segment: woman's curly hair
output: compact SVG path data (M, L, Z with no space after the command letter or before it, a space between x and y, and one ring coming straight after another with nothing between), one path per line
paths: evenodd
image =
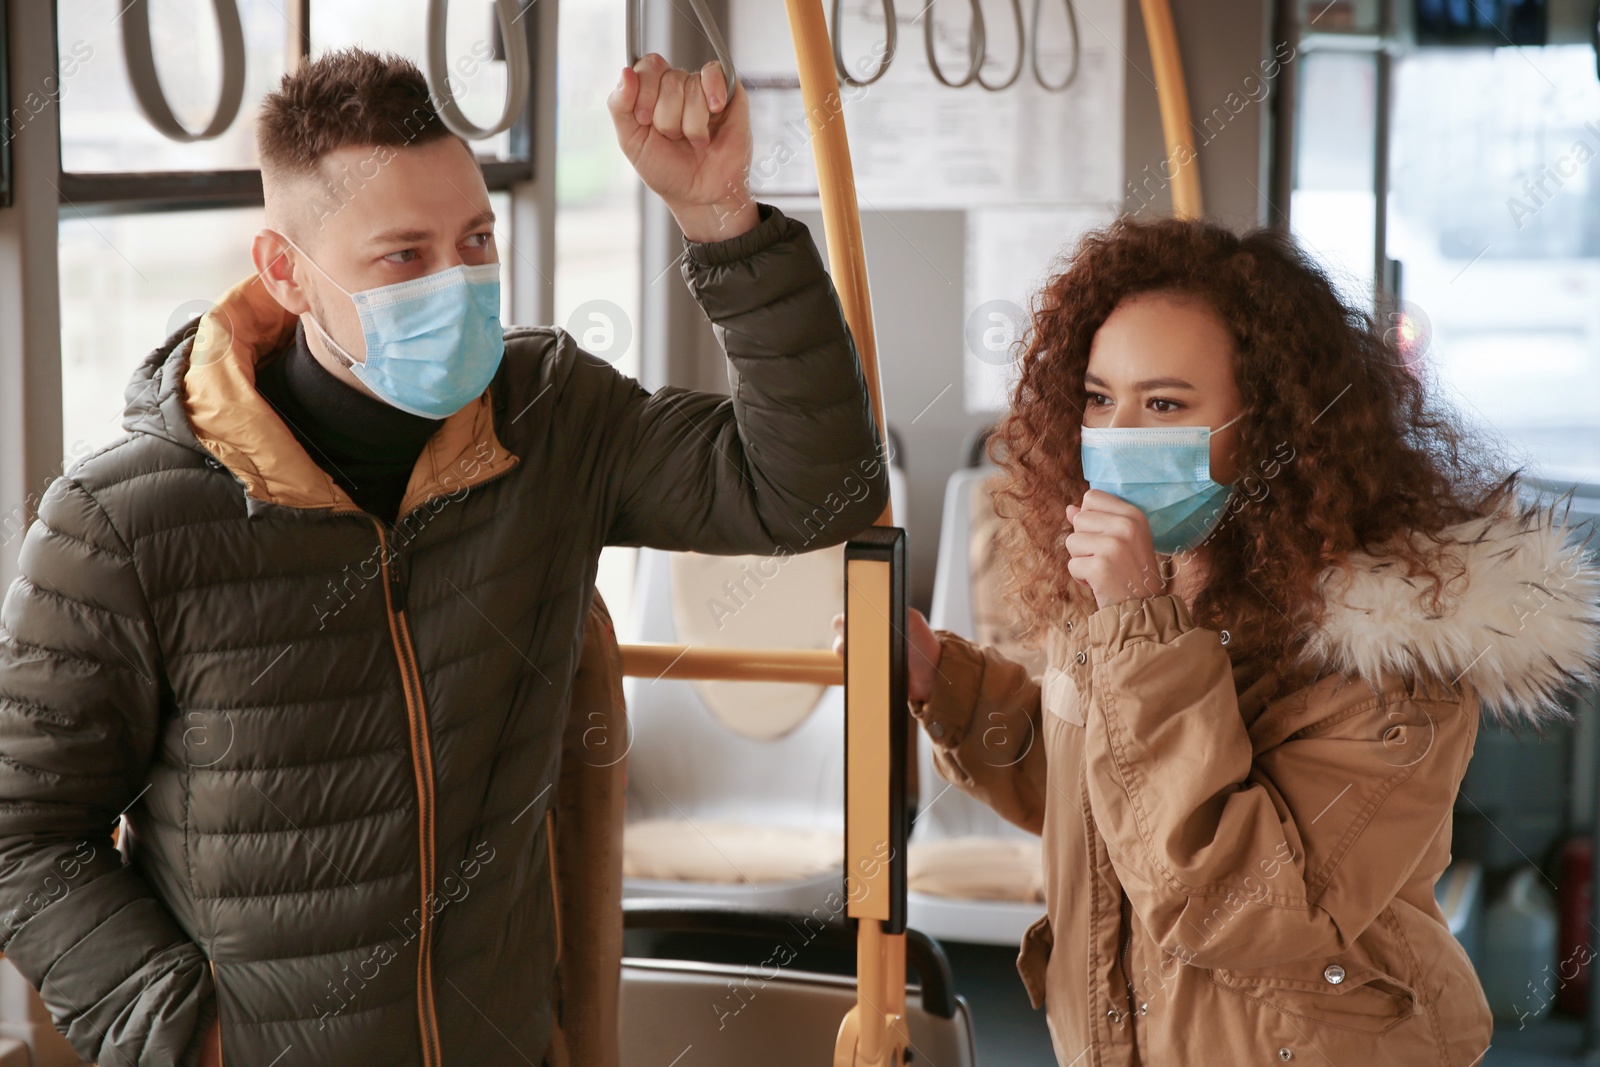
M1409 532L1434 541L1445 527L1489 513L1514 491L1519 472L1497 477L1480 460L1484 443L1432 404L1392 330L1385 330L1366 312L1341 302L1327 276L1286 236L1262 228L1240 235L1214 222L1168 218L1144 221L1125 216L1084 238L1061 272L1037 296L1009 412L990 437L989 454L1004 470L995 494L995 508L1005 518L1014 607L1030 644L1060 620L1094 611L1094 597L1068 573L1064 509L1087 491L1079 453L1091 339L1116 306L1135 294L1158 292L1200 299L1220 316L1235 342L1234 373L1245 413L1238 425L1236 489L1207 545L1209 579L1192 604L1196 624L1230 631L1230 653L1259 655L1279 672L1293 669L1302 634L1323 617L1319 575L1357 550L1381 547L1403 561L1409 577L1428 577L1433 611L1453 574L1436 573L1442 557Z

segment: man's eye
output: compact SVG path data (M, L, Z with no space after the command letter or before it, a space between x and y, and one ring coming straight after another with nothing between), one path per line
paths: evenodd
M481 249L487 247L492 239L492 233L482 233L472 235L467 239L469 244L475 248Z
M388 254L384 257L388 261L396 263L406 263L413 262L419 253L414 249L406 249Z

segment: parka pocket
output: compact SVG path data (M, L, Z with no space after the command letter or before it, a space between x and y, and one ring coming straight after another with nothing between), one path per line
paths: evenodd
M1048 915L1042 916L1025 931L1017 961L1017 968L1029 996L1033 1008L1038 1009L1045 1004L1048 960L1053 950L1053 932Z
M1319 1024L1378 1036L1421 1011L1413 987L1387 971L1359 962L1347 954L1247 970L1214 969L1209 972L1214 983L1232 992L1265 1003L1278 1010Z

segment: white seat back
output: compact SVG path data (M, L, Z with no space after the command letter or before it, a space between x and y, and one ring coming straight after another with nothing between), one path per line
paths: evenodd
M971 556L972 502L974 487L999 473L992 464L955 471L948 479L945 495L929 625L976 640L976 627L973 609ZM934 767L929 744L918 732L919 810L913 833L913 842L958 837L985 836L1037 841L1036 837L1004 820L990 808L945 782Z
M628 821L650 818L726 821L802 829L843 829L843 688L827 687L808 716L781 737L764 740L731 730L711 712L691 680L626 678L625 691L631 729L628 776ZM675 644L680 640L674 620L670 553L641 548L636 579L634 640ZM754 685L746 688L761 698Z
M703 819L809 830L843 831L843 690L838 685L822 689L813 709L802 718L794 714L794 691L816 693L816 687L755 683L723 683L752 702L771 701L788 729L774 737L750 728L731 729L724 719L759 719L760 708L748 714L712 713L694 681L629 677L624 682L630 723L628 809L629 822L651 818ZM693 598L688 608L705 610L704 600L719 590L673 589L671 552L640 549L629 641L682 643L673 602L680 594ZM831 647L830 613L812 611L800 634L784 613L764 609L783 600L781 584L755 591L763 609L744 611L726 622L725 633L738 629L738 643L750 647ZM890 478L897 516L904 514L904 476L891 466ZM842 607L842 549L822 549L837 559L831 584ZM769 564L762 573L800 570L793 564L775 568L765 556L741 558Z

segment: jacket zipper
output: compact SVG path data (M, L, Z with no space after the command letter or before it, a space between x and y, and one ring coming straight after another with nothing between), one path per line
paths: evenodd
M418 1013L424 1067L443 1067L431 965L433 932L431 900L434 889L435 861L434 820L434 778L426 710L417 660L411 636L398 577L390 565L389 542L383 520L360 509L341 509L334 514L359 514L369 519L377 532L387 620L400 669L408 720L409 744L418 791L420 884L419 949L417 980ZM507 477L516 465L469 487L475 489Z
M398 577L390 565L389 544L382 520L369 515L378 534L387 619L400 668L408 719L410 746L418 792L421 905L420 912L417 987L419 1024L422 1038L424 1067L438 1067L442 1062L431 969L433 931L431 902L434 885L434 792L433 771L426 710L415 652L401 598Z
M1129 960L1129 951L1131 943L1131 918L1123 912L1119 903L1119 917L1121 921L1121 942L1119 953L1125 984L1127 999L1127 1009L1130 1020L1134 1013L1136 996L1131 977L1131 966ZM1121 893L1121 900L1131 906L1124 889Z
M217 1019L216 1023L219 1033L218 1067L223 1067L224 1061L221 1049L220 1032L220 988L218 984L215 961L212 959L208 960L213 980L213 985L217 1006Z

